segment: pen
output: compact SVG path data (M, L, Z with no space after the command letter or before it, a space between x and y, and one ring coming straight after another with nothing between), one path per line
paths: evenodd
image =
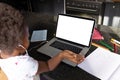
M114 44L113 43L114 47L114 52L117 53L118 49L118 47Z

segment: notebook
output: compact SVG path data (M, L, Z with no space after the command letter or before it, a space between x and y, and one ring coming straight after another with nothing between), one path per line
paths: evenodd
M108 50L106 50L102 48L99 48L99 47L91 53L90 54L90 55L86 57L86 58L83 62L78 65L78 67L82 69L96 77L100 79L101 80L120 80L120 55L112 52Z
M49 41L41 47L36 50L41 53L42 53L51 57L55 56L56 55L63 50L70 50L76 53L76 54L80 54L85 55L88 51L90 47L91 43L92 36L94 28L95 22L95 20L93 19L80 17L66 14L59 14L58 16L57 25L56 34L54 38ZM75 66L78 65L74 63L66 59L65 59L62 61L72 66Z

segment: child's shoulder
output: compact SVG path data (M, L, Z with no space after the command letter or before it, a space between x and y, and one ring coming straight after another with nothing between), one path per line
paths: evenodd
M27 67L29 67L33 65L37 65L36 66L38 65L38 61L28 55L22 55L20 56L16 56L5 59L0 59L0 63L1 67L2 65L6 66L11 65L12 67L16 66L20 66L23 65Z
M0 61L3 60L3 62L0 62L0 66L2 70L6 73L7 77L12 79L16 77L16 76L19 77L21 74L21 79L23 75L24 76L29 73L29 76L31 76L35 75L38 69L38 61L37 61L31 57L27 55L24 56L19 56L11 57L7 59L0 59ZM17 75L15 76L14 76L12 75ZM1 80L1 76L0 78ZM2 80L4 80L3 78ZM22 78L21 80L23 80ZM12 74L9 74L10 73Z

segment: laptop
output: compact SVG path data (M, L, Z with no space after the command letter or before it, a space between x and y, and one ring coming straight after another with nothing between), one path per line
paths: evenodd
M37 49L37 51L48 56L52 57L56 55L60 52L64 50L70 50L76 53L77 54L85 55L88 51L90 47L91 43L92 36L94 28L95 22L95 20L93 19L81 17L65 14L58 14L57 26L56 33L55 37L50 40L42 46L41 47ZM76 66L77 64L66 59L64 59L63 62L72 66Z

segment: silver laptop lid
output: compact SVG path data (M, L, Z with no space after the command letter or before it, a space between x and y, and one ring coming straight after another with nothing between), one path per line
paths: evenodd
M89 47L90 45L91 40L94 26L95 25L95 21L96 20L87 18L72 16L63 14L59 14L58 16L58 20L56 33L56 37L66 40L79 44L84 45L84 46Z

